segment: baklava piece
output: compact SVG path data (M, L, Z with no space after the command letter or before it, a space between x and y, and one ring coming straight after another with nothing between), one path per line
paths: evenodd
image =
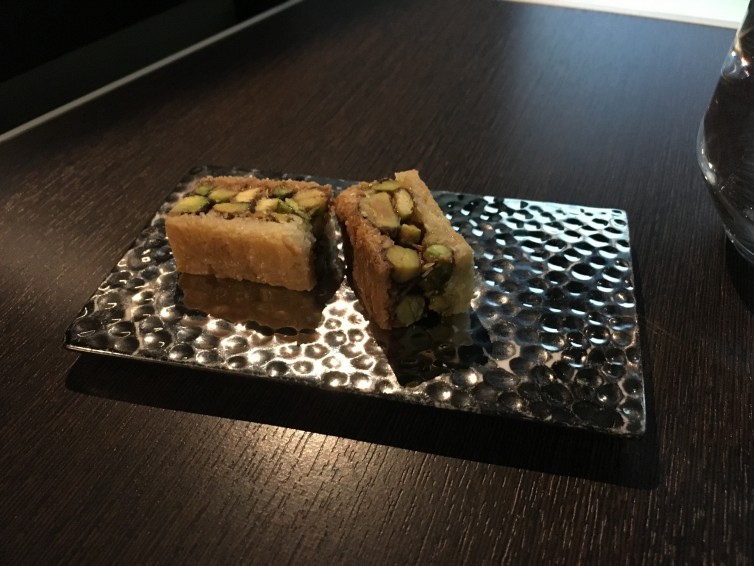
M473 254L471 248L461 235L455 232L416 170L395 173L395 178L355 185L347 189L335 199L335 211L345 230L350 246L352 277L357 293L371 320L383 329L409 326L424 317L430 310L447 316L468 310L474 287Z
M174 205L165 220L166 232L179 272L250 281L301 291L313 289L316 283L315 254L317 239L323 236L332 194L332 186L302 181L263 179L248 177L221 176L203 178L195 182L193 190Z

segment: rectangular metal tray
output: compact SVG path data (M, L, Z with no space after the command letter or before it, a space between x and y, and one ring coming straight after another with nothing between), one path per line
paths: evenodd
M312 180L332 184L336 192L353 183L342 180L208 166L195 168L181 181L131 247L91 297L66 332L65 346L73 350L258 376L423 405L544 422L624 436L640 436L646 428L646 409L627 217L624 211L435 191L436 200L456 230L465 237L475 252L477 291L468 314L427 320L408 328L384 332L368 322L345 273L338 225L331 223L333 250L329 274L311 294L250 283L178 274L164 230L164 215L198 178L207 175L245 175Z

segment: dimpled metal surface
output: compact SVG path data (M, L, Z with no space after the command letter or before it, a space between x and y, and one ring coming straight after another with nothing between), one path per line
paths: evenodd
M67 331L65 343L70 349L278 379L423 405L532 420L626 436L642 435L647 421L627 219L624 211L443 192L433 193L447 217L474 249L478 287L469 314L443 319L429 319L409 328L386 332L369 324L344 271L339 229L333 221L330 226L333 248L329 282L307 295L258 285L178 275L164 231L164 216L175 201L191 189L192 182L205 175L249 175L309 180L332 184L336 191L350 185L349 181L216 167L200 167L189 172L80 312ZM242 307L257 304L282 312L247 312Z

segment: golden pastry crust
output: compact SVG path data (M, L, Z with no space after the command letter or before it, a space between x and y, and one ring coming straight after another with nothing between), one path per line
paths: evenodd
M393 245L391 239L383 234L373 225L363 218L359 210L359 202L363 195L363 190L358 184L345 190L336 198L334 207L336 214L346 229L348 239L354 255L351 260L352 276L359 297L371 320L382 328L391 328L392 302L389 293L392 285L391 280L392 267L385 257L385 250Z

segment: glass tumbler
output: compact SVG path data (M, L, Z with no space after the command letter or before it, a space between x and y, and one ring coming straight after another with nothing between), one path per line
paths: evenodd
M741 255L754 265L754 0L750 0L745 18L737 32L730 50L724 60L719 79L711 101L699 129L697 141L697 152L698 162L707 185L722 219L726 234Z

